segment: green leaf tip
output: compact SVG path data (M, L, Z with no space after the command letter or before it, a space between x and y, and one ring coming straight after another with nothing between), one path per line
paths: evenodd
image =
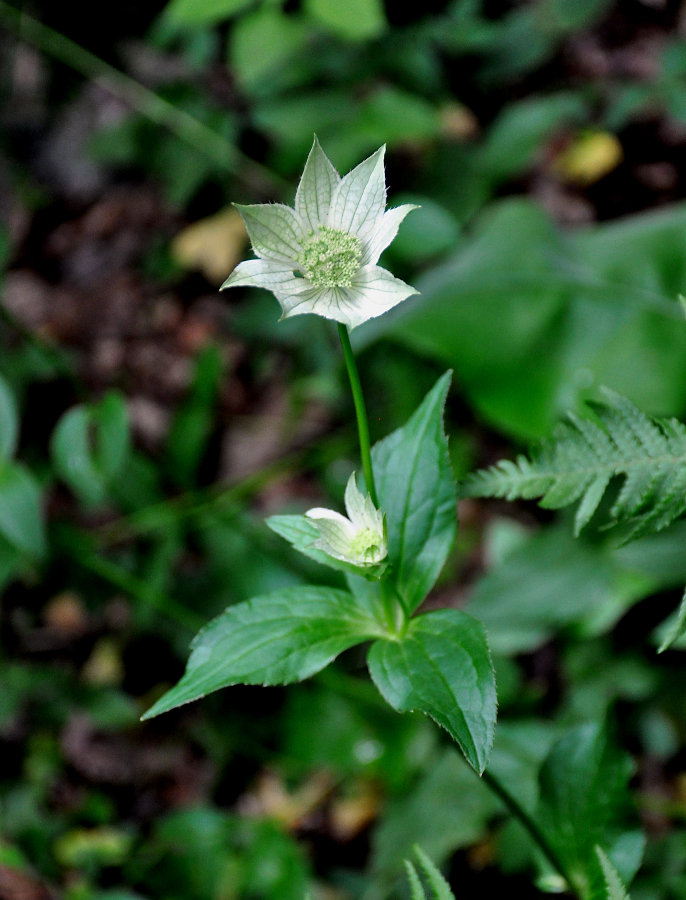
M368 653L368 665L371 677L384 698L397 712L422 711L446 730L459 746L468 763L480 774L485 770L493 741L497 711L497 701L494 672L484 630L476 619L458 610L444 609L418 616L411 620L404 635L397 640L379 640L373 643Z

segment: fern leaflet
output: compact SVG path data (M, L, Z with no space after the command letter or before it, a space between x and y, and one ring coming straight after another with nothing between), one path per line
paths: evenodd
M455 900L454 894L436 866L427 855L419 846L415 845L413 849L421 871L432 893L430 900ZM410 886L411 900L427 900L427 896L416 869L410 861L405 860L405 866Z
M539 498L541 507L556 509L580 501L575 518L575 535L579 533L596 511L612 479L619 476L625 479L609 514L609 525L627 525L626 541L658 531L670 524L686 510L686 426L675 419L660 419L648 417L624 397L608 389L603 389L604 403L592 404L595 420L570 414L567 421L558 426L551 439L545 441L527 457L521 454L515 461L504 460L467 478L462 487L462 497L503 497L509 500Z

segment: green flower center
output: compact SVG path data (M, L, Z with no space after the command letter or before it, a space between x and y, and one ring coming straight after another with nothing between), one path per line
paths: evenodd
M341 230L328 226L320 226L317 232L305 243L299 262L304 275L315 287L349 287L353 278L359 269L362 255L362 245L358 238Z
M378 558L381 552L383 540L383 536L371 528L367 528L359 531L352 540L350 545L351 557L367 560L374 560Z

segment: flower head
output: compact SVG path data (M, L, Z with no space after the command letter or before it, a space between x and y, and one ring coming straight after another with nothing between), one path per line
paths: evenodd
M357 566L371 566L380 563L387 555L387 540L383 513L376 509L370 497L362 494L356 484L355 473L352 473L347 483L344 500L348 518L335 511L323 508L313 508L305 513L306 517L312 519L320 535L314 546L335 558Z
M297 189L294 209L282 204L239 205L257 259L241 262L222 285L222 289L234 286L254 286L272 290L283 309L283 318L308 313L313 313L353 327L382 314L417 291L377 265L381 253L393 240L403 219L415 206L408 204L385 211L386 195L383 147L341 178L315 139Z

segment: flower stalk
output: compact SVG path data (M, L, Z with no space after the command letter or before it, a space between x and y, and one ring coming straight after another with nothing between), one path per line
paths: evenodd
M351 389L356 416L358 431L361 458L364 476L369 495L375 507L379 507L378 499L372 466L370 437L365 402L358 370L350 339L348 327L338 322L338 330Z

